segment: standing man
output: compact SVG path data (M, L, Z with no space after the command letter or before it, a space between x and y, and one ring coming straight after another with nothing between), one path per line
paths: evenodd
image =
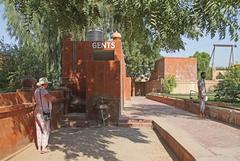
M207 101L206 89L205 82L206 74L205 72L201 72L201 77L198 81L198 94L200 101L200 116L201 118L205 118L206 114L205 116L205 101Z
M42 154L48 152L47 147L49 138L50 130L50 119L52 107L52 100L53 102L56 98L48 93L47 89L48 87L49 82L50 83L46 77L42 77L44 78L40 78L38 83L37 84L38 88L35 90L34 95L36 102L36 107L34 111L36 127L37 141L37 145L38 151Z

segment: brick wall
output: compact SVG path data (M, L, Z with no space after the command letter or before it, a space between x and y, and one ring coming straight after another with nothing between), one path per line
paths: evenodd
M15 152L21 148L27 145L34 140L35 134L35 126L33 116L33 110L35 106L33 99L33 92L13 92L11 93L0 93L0 150L1 148L0 159L1 159ZM53 118L51 122L51 128L53 129L57 128L58 123L59 124L64 104L63 101L64 101L63 92L61 91L53 91L49 92L57 97L57 101L53 105Z
M209 104L206 105L206 114L212 119L219 121L235 126L240 127L240 111L238 110L231 109L219 107L209 103ZM148 95L147 98L153 100L166 104L188 111L192 113L199 114L199 104L190 100L177 99L175 98L160 96L156 96Z
M160 93L161 91L161 80L151 80L147 82L146 83L146 94L154 92L155 93Z
M131 100L131 94L132 84L131 86L132 81L131 77L126 77L125 82L124 92L125 94L125 100Z
M124 97L129 99L129 95L131 95L131 90L127 90L130 84L126 76L126 72L124 59L124 55L122 49L122 45L121 38L117 37L112 39L114 40L108 43L114 43L116 48L94 48L92 43L107 43L105 42L77 41L72 41L69 37L63 42L62 59L62 76L64 85L70 88L72 94L82 101L86 103L86 111L90 119L94 119L96 115L96 110L95 112L93 106L95 98L99 97L103 97L113 101L110 101L113 106L111 109L112 120L117 121L120 114L120 110L123 105ZM114 54L114 60L103 60L105 61L94 60L94 55L93 57L95 51L99 52L104 51L112 51Z
M197 78L197 62L196 58L175 58L165 57L167 58L163 58L160 60L164 61L164 76L169 75L174 75L177 81L195 81Z
M155 62L155 65L154 70L152 73L150 80L159 80L167 75L174 75L176 78L176 80L185 81L193 81L197 79L197 60L194 58L183 58L167 57L163 57L165 58L161 58Z
M146 82L135 82L135 96L145 96L146 94Z
M119 61L115 61L99 62L88 61L86 64L87 70L88 68L86 75L86 85L87 87L86 96L87 114L88 112L89 119L95 119L96 117L96 112L94 107L95 99L102 97L103 97L113 105L114 106L110 107L110 112L112 121L117 122L118 120L119 111L121 94L120 81L121 77L120 76L120 63Z
M152 71L152 74L149 81L146 84L146 93L157 92L162 92L161 81L166 75L171 75L175 76L177 82L177 86L174 90L173 93L190 93L190 90L195 90L197 89L195 83L197 79L197 60L194 58L179 58L169 57L165 57L156 61L154 71Z
M198 91L197 83L197 79L196 81L187 81L183 82L181 81L177 81L177 85L174 89L172 93L175 94L173 93L180 94L178 93L185 94L190 94L191 89L192 90L196 92ZM156 93L160 93L161 91L161 81L159 80L154 80L146 82L146 94L149 93L153 92ZM212 91L218 83L218 81L209 80L205 80L206 84L207 91Z

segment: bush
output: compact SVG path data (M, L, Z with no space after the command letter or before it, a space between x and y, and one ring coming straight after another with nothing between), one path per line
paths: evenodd
M167 75L162 81L162 86L164 94L165 93L169 93L167 94L171 93L176 86L177 84L176 85L176 80L174 76L170 75Z
M229 69L226 74L224 78L220 81L215 90L216 93L215 97L216 99L228 102L235 103L240 102L240 65L235 65L230 68Z
M198 51L192 56L197 59L197 76L198 80L200 77L200 73L204 71L206 72L206 80L211 80L211 68L210 70L209 65L211 58L209 54L205 52L198 52Z

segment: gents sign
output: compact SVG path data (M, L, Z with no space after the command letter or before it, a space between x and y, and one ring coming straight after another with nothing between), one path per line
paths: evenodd
M92 42L92 48L95 49L115 49L115 42L109 41L111 42Z

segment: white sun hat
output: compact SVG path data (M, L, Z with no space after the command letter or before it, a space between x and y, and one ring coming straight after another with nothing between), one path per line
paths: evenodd
M41 79L40 77L38 84L37 82L37 86L40 86L44 84L48 84L52 82L49 82L47 78L46 77L42 77Z

